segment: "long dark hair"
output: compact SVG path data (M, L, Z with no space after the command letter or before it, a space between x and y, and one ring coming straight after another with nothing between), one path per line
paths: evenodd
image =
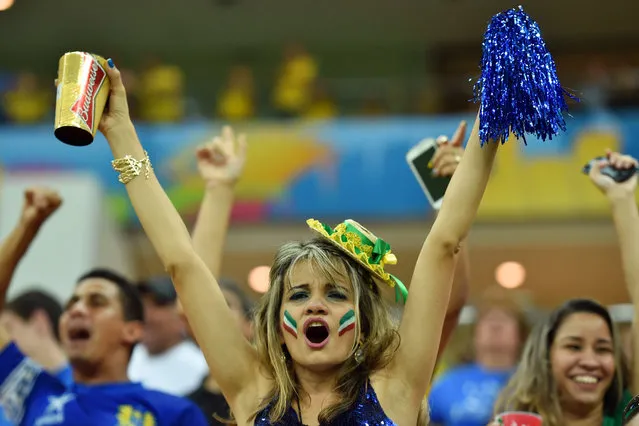
M572 299L555 309L543 323L538 324L526 342L519 367L507 385L502 391L495 407L496 413L510 410L538 412L544 418L544 426L563 426L562 412L557 393L556 383L553 378L550 362L550 351L558 330L568 317L576 313L589 313L599 316L606 322L613 340L615 363L615 371L612 382L604 396L604 415L613 416L622 399L624 390L627 386L629 376L626 363L623 357L617 332L607 309L595 301L587 299Z

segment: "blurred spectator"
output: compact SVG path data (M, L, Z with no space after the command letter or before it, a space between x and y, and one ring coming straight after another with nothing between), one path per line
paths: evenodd
M383 116L389 114L389 109L387 105L383 100L381 96L370 95L367 99L366 98L363 102L359 111L356 115L360 116L371 117L376 117Z
M441 89L434 84L431 84L417 91L415 102L415 112L420 115L435 114L441 111Z
M5 305L4 309L0 315L0 327L4 327L22 352L53 374L66 386L70 386L73 381L72 371L60 345L58 325L63 310L58 301L46 292L33 290L21 294ZM12 426L9 422L0 408L0 426Z
M3 99L4 99L4 95L11 87L13 83L14 78L11 74L4 72L0 71L0 124L2 124L9 120L5 113L5 107Z
M204 413L208 420L211 426L225 425L225 423L219 420L228 420L230 416L228 405L217 384L213 377L209 375L202 383L199 389L195 391L188 396ZM224 279L220 279L219 284L228 304L236 319L239 326L247 340L252 340L252 302L246 294L234 281Z
M633 328L632 324L626 324L620 324L618 328L619 330L621 345L621 347L625 360L629 365L633 365L633 359L634 355L633 346L634 342L633 341L634 338L633 333Z
M325 119L334 118L338 113L337 107L324 84L315 84L311 101L304 114L304 117L310 119Z
M0 317L0 323L9 333L20 349L31 358L46 369L52 371L64 370L64 374L68 374L68 383L71 378L66 357L60 346L58 324L63 311L62 307L55 298L46 292L34 290L22 294L7 303Z
M487 291L478 305L472 344L474 353L474 361L449 369L436 380L429 396L432 424L446 426L485 426L492 420L494 402L514 371L524 342L528 333L527 321L523 312L507 290L495 288Z
M147 388L182 396L191 392L199 386L202 380L208 373L208 367L198 347L191 341L187 339L186 326L177 309L177 297L171 281L168 277L158 277L139 284L139 290L144 304L145 314L145 326L142 344L135 347L129 367L128 373L131 380L140 382Z
M254 82L252 70L249 67L241 65L237 65L231 68L226 86L222 90L217 101L217 116L225 120L230 121L245 120L253 117L255 112L254 89Z
M586 79L583 86L582 96L585 101L584 105L591 109L598 110L606 108L608 104L609 90L610 86L609 75L609 71L603 62L597 60L593 60L588 65L585 75Z
M184 82L184 76L182 70L176 66L164 64L156 60L152 60L150 65L141 75L139 83L139 87L138 98L140 110L140 118L149 122L178 122L184 117L185 111Z
M610 77L611 88L612 92L610 101L612 106L616 108L620 108L632 106L636 106L639 102L639 68L630 64L624 63L618 63L614 72Z
M306 51L304 47L298 44L291 44L285 50L284 57L274 91L274 106L279 116L285 118L296 117L301 115L308 106L311 99L313 86L318 73L317 64L314 58Z
M52 110L52 105L53 97L50 90L43 90L40 86L36 76L31 73L20 73L11 88L4 94L3 101L4 112L8 121L17 124L31 124L43 121Z
M127 91L127 97L129 109L130 114L131 118L135 120L139 118L139 112L138 114L139 106L138 107L139 101L140 83L139 78L137 74L133 69L125 68L119 68L120 70L122 79Z

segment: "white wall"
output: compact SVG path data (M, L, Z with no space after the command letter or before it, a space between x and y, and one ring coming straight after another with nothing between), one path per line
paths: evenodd
M64 302L70 295L78 277L89 269L98 266L113 268L131 277L133 270L130 254L117 226L108 214L102 189L98 181L90 175L65 173L47 174L20 174L6 175L0 189L0 238L4 239L17 223L22 209L23 191L29 186L46 186L57 190L63 198L63 205L44 225L19 267L9 290L9 298L29 288L40 287L50 292Z

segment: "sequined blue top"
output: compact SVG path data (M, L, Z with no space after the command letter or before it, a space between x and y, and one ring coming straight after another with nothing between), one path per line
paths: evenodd
M396 424L386 416L379 402L376 394L369 381L365 387L361 390L356 403L352 409L340 415L333 421L328 424L323 424L320 426L396 426ZM268 419L270 409L269 405L256 417L255 426L303 426L293 408L289 407L283 418L278 423L271 423Z

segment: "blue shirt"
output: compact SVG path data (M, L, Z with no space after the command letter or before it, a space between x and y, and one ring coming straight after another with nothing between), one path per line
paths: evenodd
M434 384L429 395L429 402L431 423L446 426L486 426L493 419L493 408L499 393L506 384L514 370L501 370L493 371L484 369L475 363L461 366L446 371Z
M207 426L207 422L199 408L186 399L146 389L136 383L118 383L88 386L76 384L67 387L57 378L45 372L36 364L22 354L14 344L10 344L0 354L0 402L9 421L21 426L174 426L180 425L199 426Z
M67 365L54 374L57 379L67 387L71 386L73 382L73 375L71 367ZM1 405L0 408L0 426L15 426L15 423L11 422L7 419Z

